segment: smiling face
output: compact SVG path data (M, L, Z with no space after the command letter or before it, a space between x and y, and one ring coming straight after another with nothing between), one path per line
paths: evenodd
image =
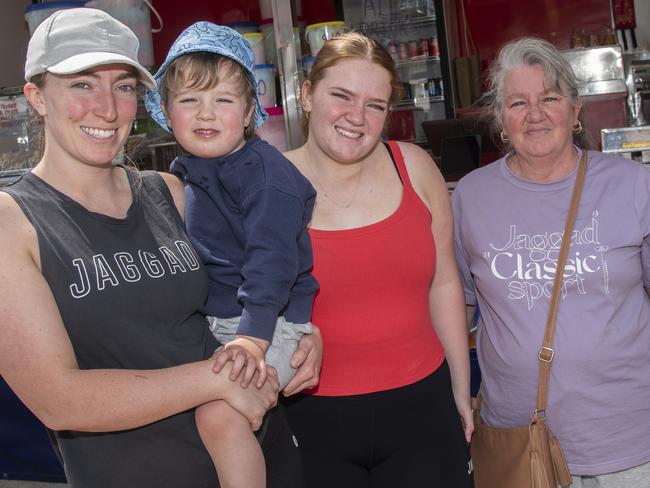
M388 111L391 94L391 74L381 66L363 59L345 59L326 69L323 78L314 86L304 85L302 102L304 111L309 112L309 130L308 143L313 145L329 157L340 162L357 162L370 153L379 142Z
M573 144L572 131L578 120L580 105L574 106L570 97L551 86L545 80L543 68L539 65L523 65L512 70L505 76L502 106L502 121L503 129L517 155L532 162L543 158L556 157L571 150Z
M44 119L46 140L45 157L67 162L78 162L92 166L110 165L112 160L123 146L130 132L132 122L137 110L136 89L137 81L132 69L125 65L105 65L71 75L54 75L48 72L39 86L29 82L25 87L25 93L32 105Z
M167 102L164 106L168 125L172 130L177 141L185 150L198 157L209 158L225 156L243 147L245 143L245 129L251 124L255 105L249 101L241 82L236 76L224 72L215 86L206 88L199 86L182 87L169 93Z

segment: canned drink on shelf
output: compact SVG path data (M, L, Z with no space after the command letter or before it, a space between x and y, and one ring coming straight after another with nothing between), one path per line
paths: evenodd
M429 43L428 39L424 38L423 38L419 40L419 46L420 54L427 56L429 55Z
M418 47L418 41L414 40L410 40L408 43L408 53L410 58L414 58L414 57L418 56L419 52Z
M436 96L436 89L435 82L433 78L431 78L427 80L427 86L426 84L427 91L430 97L432 97Z
M395 61L399 60L399 56L397 47L395 43L391 41L387 46L387 50L389 53L392 59Z
M439 57L440 53L439 48L438 39L435 35L434 37L429 38L429 56Z
M398 46L398 51L399 59L402 60L409 59L409 47L407 42L400 42Z
M433 93L432 96L443 96L444 94L442 78L438 77L431 79L432 83L432 89Z

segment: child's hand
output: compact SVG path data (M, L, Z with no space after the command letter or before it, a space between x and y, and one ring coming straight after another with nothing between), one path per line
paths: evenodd
M229 377L230 380L235 381L240 378L242 387L246 388L251 382L256 372L258 372L256 384L257 388L261 388L267 380L268 372L264 357L268 346L268 342L260 339L246 336L237 336L237 338L228 343L214 354L215 363L213 367L213 372L218 373L228 361L233 361L232 367Z

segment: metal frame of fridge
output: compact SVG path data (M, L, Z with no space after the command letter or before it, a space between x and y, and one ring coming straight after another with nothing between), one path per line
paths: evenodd
M293 22L290 0L272 0L272 6L274 30L277 52L277 60L281 91L287 137L287 144L289 149L295 149L304 143L301 121L302 115L299 99L302 77L298 68L297 57L295 50Z

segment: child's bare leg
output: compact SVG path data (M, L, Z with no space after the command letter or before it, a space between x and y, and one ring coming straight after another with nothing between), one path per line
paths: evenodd
M196 422L200 436L214 463L217 471L220 484L222 488L265 488L266 484L265 462L261 448L246 418L224 401L218 400L203 405L197 408L196 415Z

